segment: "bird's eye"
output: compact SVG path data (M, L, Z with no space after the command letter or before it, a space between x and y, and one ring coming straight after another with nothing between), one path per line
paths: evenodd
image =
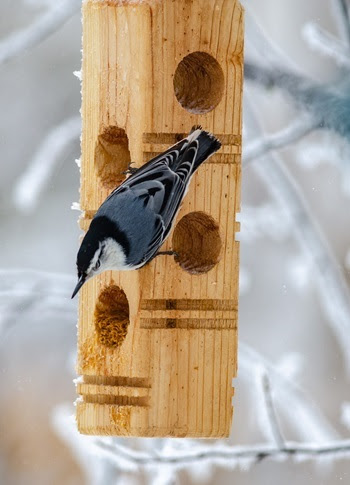
M100 260L97 260L96 264L94 268L96 271L100 266Z

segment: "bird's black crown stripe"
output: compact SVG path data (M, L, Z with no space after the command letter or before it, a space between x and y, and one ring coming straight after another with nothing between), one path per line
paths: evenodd
M91 229L98 228L99 234L101 238L113 237L116 241L122 245L124 251L126 256L129 256L130 252L130 244L125 232L121 230L117 223L113 221L106 216L98 216L93 219L91 225Z

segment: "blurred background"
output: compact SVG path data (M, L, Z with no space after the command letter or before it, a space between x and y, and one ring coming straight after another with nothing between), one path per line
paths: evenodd
M350 254L350 22L346 0L251 0L246 3L246 49L242 204L239 340L239 370L236 382L234 425L230 439L205 441L172 439L103 439L81 436L75 431L74 415L77 300L69 300L75 281L75 260L79 236L78 215L79 177L80 87L79 72L81 55L80 1L76 0L26 0L18 1L2 0L0 6L0 140L1 146L0 209L1 247L0 256L0 482L6 484L217 484L315 483L320 484L350 483L350 392L350 311L349 288Z

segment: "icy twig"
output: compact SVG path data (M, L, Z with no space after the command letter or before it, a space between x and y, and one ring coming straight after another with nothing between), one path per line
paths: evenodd
M311 117L304 118L295 120L285 128L275 133L261 137L247 143L244 150L244 160L245 164L265 154L270 151L287 146L294 142L296 142L308 134L317 127L318 123Z
M53 273L34 270L14 269L0 269L0 331L7 331L17 322L21 322L21 316L30 312L38 314L49 313L53 313L63 315L74 321L76 308L70 299L70 293L75 281L73 276L57 273Z
M350 46L350 23L349 12L346 0L333 0L332 5L333 5L333 9L336 19L338 26L339 32L344 41Z
M348 46L343 43L317 24L313 22L309 22L302 28L302 34L306 42L313 48L319 52L330 57L335 60L338 65L350 68L350 52Z
M344 75L338 80L327 85L322 85L288 71L282 70L277 67L270 68L247 61L245 64L245 79L253 81L266 89L278 88L283 92L291 96L298 109L308 112L314 119L315 127L326 129L337 133L349 141L350 137L350 120L349 83L348 76Z
M121 460L140 466L157 466L164 465L185 466L188 464L209 460L217 464L223 461L232 463L227 463L228 467L236 466L235 460L243 459L249 458L256 462L269 458L280 459L287 456L297 459L310 459L317 458L321 456L329 456L335 459L350 458L350 440L340 440L325 444L286 442L282 450L268 444L245 446L238 446L230 447L226 446L216 447L204 447L198 450L192 452L188 451L184 454L179 454L171 456L165 456L139 452L120 444L106 442L102 439L96 439L95 443L97 447L105 452L115 462L116 466L120 466L120 459Z
M294 430L298 435L298 439L311 440L317 442L335 441L339 439L339 435L332 425L327 419L317 405L300 386L297 385L294 380L286 377L270 362L263 356L244 342L240 341L238 352L239 368L239 373L240 379L244 382L250 383L256 381L256 370L262 368L268 375L274 390L274 402L283 418L290 428ZM271 437L271 428L269 414L265 424L262 420L263 416L259 416L259 422L260 428L266 437ZM260 402L263 397L259 388L259 396L252 395L251 400ZM250 385L248 388L253 394L255 392L254 387ZM264 430L265 427L269 429Z
M65 121L50 131L39 147L37 151L24 172L16 182L12 194L12 198L16 208L22 211L29 212L36 208L41 193L47 185L58 162L61 153L68 144L80 136L81 124L80 117L75 116Z
M248 1L243 0L242 3L245 9L245 49L250 55L254 55L255 59L264 59L264 63L271 66L283 66L296 72L299 70L298 65L279 47L278 43L273 41L259 23L256 15L254 12L255 7L251 5L251 1L247 0Z
M304 110L310 111L315 118L315 124L317 121L326 125L324 117L328 115L331 108L329 101L330 98L334 106L334 94L328 92L324 86L317 84L303 76L288 70L282 69L278 66L267 67L264 65L257 64L247 60L244 66L244 75L246 79L254 82L268 90L277 87L292 97L295 102ZM325 101L329 103L326 110Z
M315 103L315 100L319 101L327 92L324 86L309 79L302 75L296 74L290 70L282 69L277 66L267 67L264 65L254 63L247 59L244 65L244 73L245 79L252 81L267 89L278 88L290 95L305 108L311 109Z
M282 434L279 424L272 396L270 382L269 378L266 372L263 372L261 377L264 395L265 406L271 430L274 440L276 447L282 451L285 447L285 441Z
M80 9L81 0L62 0L59 2L51 2L51 7L31 24L23 29L12 33L0 42L0 65L22 53L28 49L34 47L56 31L76 12Z
M350 298L348 286L342 273L325 239L309 211L299 188L286 168L277 160L276 155L272 154L264 159L264 163L254 164L254 168L265 182L271 193L285 211L286 216L292 220L298 242L315 268L315 280L320 300L330 325L333 330L341 349L348 373L350 374L350 355L348 351L350 347ZM248 99L246 99L245 107L246 127L250 126L250 135L261 137L261 129Z

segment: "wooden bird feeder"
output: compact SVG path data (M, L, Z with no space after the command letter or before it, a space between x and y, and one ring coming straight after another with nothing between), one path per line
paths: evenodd
M202 165L193 178L173 230L162 250L174 249L179 257L165 256L157 257L140 270L127 272L106 272L90 280L81 290L79 309L78 342L78 384L77 421L79 431L86 434L128 436L225 437L229 435L232 418L232 381L237 369L237 328L239 244L234 237L240 226L235 219L240 206L241 143L243 64L243 10L239 1L185 0L84 0L83 7L82 116L81 206L82 210L81 228L86 231L94 214L111 190L125 178L124 172L131 160L138 167L185 136L196 123L213 132L222 142L221 150Z

